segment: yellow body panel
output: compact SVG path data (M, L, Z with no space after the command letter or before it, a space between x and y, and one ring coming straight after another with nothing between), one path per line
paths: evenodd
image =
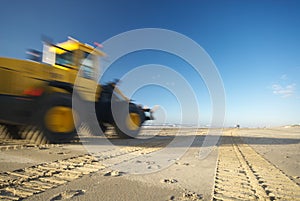
M62 54L67 51L57 48L60 47L69 51L72 51L72 65L67 65L65 66L57 64L52 65L33 61L10 58L0 58L0 94L20 96L24 96L24 91L30 89L37 87L47 87L47 81L57 81L73 85L77 77L76 88L83 99L90 101L96 101L100 92L99 84L97 83L97 79L99 64L97 57L91 57L90 62L91 60L95 66L91 69L93 77L85 77L82 72L82 66L86 60L84 54L90 54L98 56L104 56L105 54L89 45L81 43L73 39L69 39L68 41L57 44L57 47L53 46L48 49L58 55ZM61 92L66 93L66 90L56 89L46 89L47 92ZM97 89L95 94L95 89Z
M80 43L79 41L69 38L69 40L65 42L61 43L59 43L56 45L62 48L70 51L79 49L80 50L85 52L92 53L94 55L101 56L105 56L105 53L87 44ZM60 54L65 52L64 50L56 48L55 52L60 53Z
M23 95L24 90L34 86L41 86L45 85L45 80L49 80L50 74L50 65L42 64L37 62L22 60L7 58L0 58L0 92L1 94L21 96Z

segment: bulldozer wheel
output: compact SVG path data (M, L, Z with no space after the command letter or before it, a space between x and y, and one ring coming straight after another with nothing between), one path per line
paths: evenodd
M123 138L128 139L137 137L141 129L142 124L145 120L145 116L143 111L134 104L130 104L129 107L129 111L128 113L128 108L126 107L121 108L119 113L115 118L115 123L114 125L116 133L120 138Z
M73 118L73 112L75 112L75 118L77 113L72 109L72 99L71 95L67 94L59 93L54 93L45 98L45 101L41 102L43 103L42 109L39 116L38 125L42 131L42 135L45 137L47 142L54 143L61 143L68 142L73 139L77 136L77 134ZM78 114L76 120L77 122L78 118Z
M9 125L5 124L7 125L1 125L2 129L1 127L1 138L8 139L21 139L21 136L19 132L20 131L19 126L15 125Z
M21 137L19 133L20 129L19 126L15 125L6 125L7 130L10 136L14 139L21 139Z
M107 129L107 126L102 122L99 122L99 125L103 133L104 135Z

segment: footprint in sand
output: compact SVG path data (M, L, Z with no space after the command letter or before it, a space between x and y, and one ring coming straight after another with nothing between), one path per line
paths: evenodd
M161 180L162 183L166 183L171 184L179 182L175 179L165 179Z
M65 191L61 193L50 199L50 201L63 200L72 198L79 195L83 195L85 192L85 190L68 190L66 191Z
M188 192L184 192L182 196L183 200L188 200L199 201L203 199L203 196L200 194L194 193L196 192L186 191Z
M147 166L147 169L155 169L156 170L161 168L161 166L159 165L151 165Z
M176 166L177 165L189 166L190 164L186 162L181 163L183 162L175 162Z
M146 169L155 169L156 170L161 168L161 166L155 163L157 162L153 161L144 161L136 160L135 163L144 165L148 168Z
M114 177L121 176L125 173L121 172L120 172L116 170L112 171L109 171L104 174L104 176L110 176Z
M190 191L187 191L183 192L182 196L176 198L174 195L171 195L168 200L168 201L172 201L176 200L181 201L201 201L203 200L203 196L200 194L195 193L195 192Z

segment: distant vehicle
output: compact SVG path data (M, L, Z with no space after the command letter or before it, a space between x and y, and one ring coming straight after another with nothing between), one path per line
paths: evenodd
M100 85L97 81L97 77L99 69L99 57L105 56L105 53L89 45L69 37L67 41L59 44L53 44L45 42L43 53L36 51L29 51L31 60L22 60L11 58L0 58L0 124L5 127L9 135L14 138L21 138L25 134L21 132L39 132L38 136L34 136L36 143L52 142L50 143L59 143L72 140L77 134L75 125L81 123L82 119L72 107L72 95L74 94L77 99L83 103L95 103L98 122L104 133L108 124L114 126L115 130L119 137L124 138L131 138L137 136L143 123L152 118L151 114L147 116L146 112L151 112L150 109L145 109L133 103L116 88L116 82L111 82L105 85ZM117 115L113 115L112 110L112 103L116 107ZM75 91L74 84L76 77L79 84ZM92 91L96 88L96 94ZM73 120L73 116L78 117Z

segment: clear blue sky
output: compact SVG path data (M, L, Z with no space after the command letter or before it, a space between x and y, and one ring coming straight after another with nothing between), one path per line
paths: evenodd
M91 44L95 41L101 42L123 32L140 28L160 28L169 29L188 36L204 48L216 64L224 83L226 95L226 115L225 126L231 126L238 123L242 126L273 126L300 123L300 11L300 1L294 1L154 1L70 1L37 1L1 0L0 15L0 56L8 57L25 58L25 52L27 48L42 49L41 38L42 34L49 36L56 42L62 42L69 36ZM117 62L105 77L106 80L116 78L132 68L149 63L157 63L171 67L185 77L193 87L199 100L200 114L200 124L204 125L209 124L211 116L211 106L209 94L202 80L194 76L193 70L183 61L171 55L151 52L139 52L124 58ZM162 105L168 114L168 121L175 123L179 121L179 105L171 93L158 87L147 87L137 92L133 98L138 102L151 106L157 104ZM184 122L193 122L192 118Z

